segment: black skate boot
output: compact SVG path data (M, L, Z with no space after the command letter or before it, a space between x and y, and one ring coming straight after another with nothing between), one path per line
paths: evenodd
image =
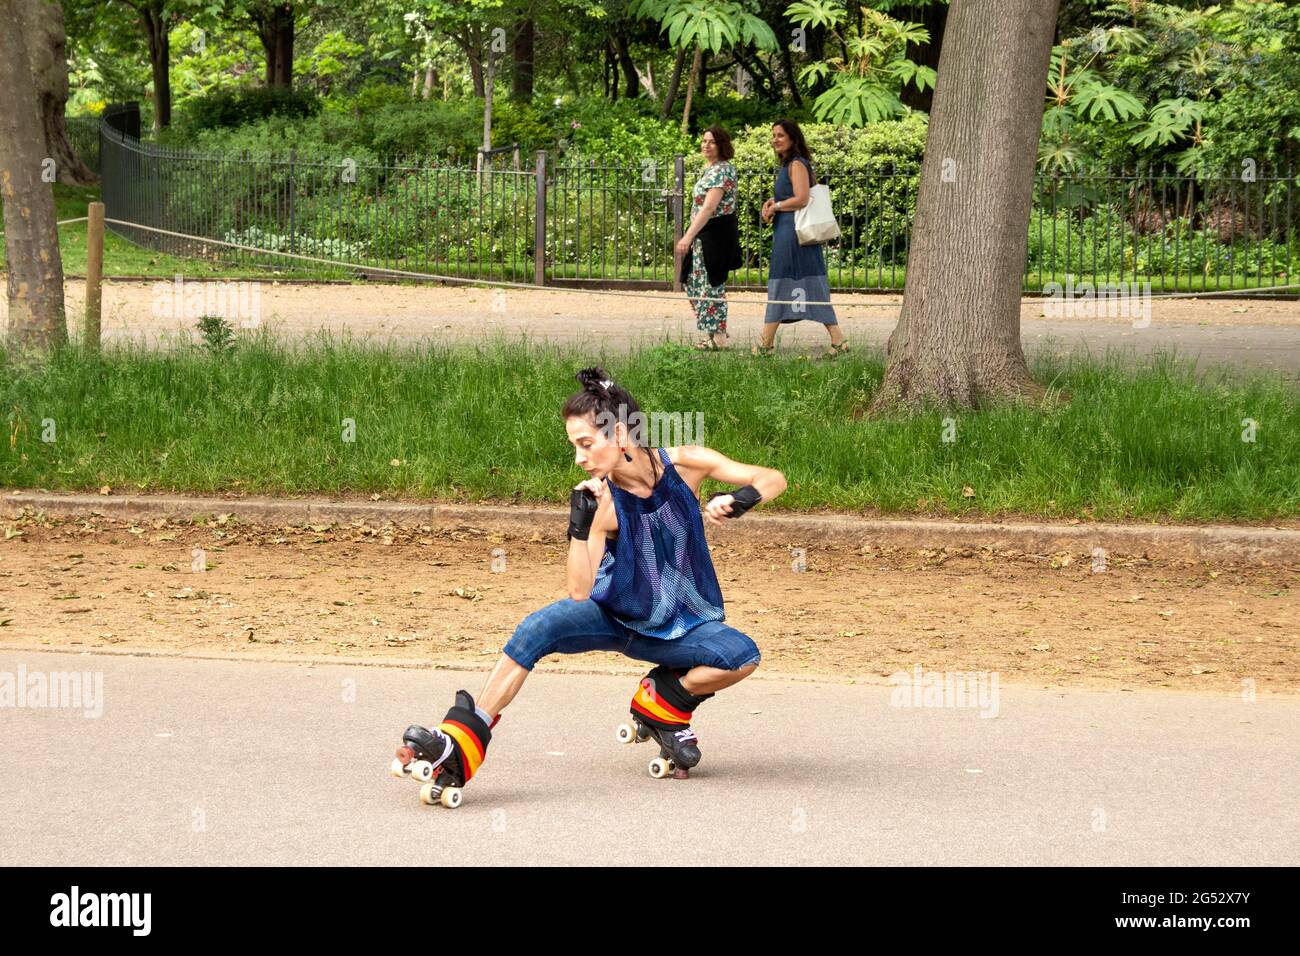
M662 778L670 775L677 779L687 779L691 768L701 761L697 735L689 726L691 715L698 705L714 695L693 695L682 686L679 678L686 671L674 671L661 665L655 668L643 679L631 703L630 711L634 720L634 726L622 725L618 728L619 741L626 743L637 743L652 739L660 745L660 757L650 762L649 771L652 777Z
M477 715L473 698L467 691L459 690L453 705L439 725L433 729L413 724L403 733L403 745L399 747L390 769L394 776L412 778L422 783L421 800L427 804L439 803L451 809L461 805L461 790L479 769L491 738L491 729L500 719L499 713L489 726Z

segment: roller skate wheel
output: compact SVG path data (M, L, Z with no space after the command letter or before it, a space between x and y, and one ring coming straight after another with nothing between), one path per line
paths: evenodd
M638 736L634 727L625 723L618 726L616 732L617 738L620 743L627 744L636 742Z
M439 801L440 790L435 784L429 783L425 783L420 790L420 796L421 802L427 805L436 805Z
M668 776L672 772L673 768L672 762L663 758L656 758L649 762L649 772L652 777L656 779L662 779Z
M460 788L452 787L448 787L442 791L439 799L441 804L448 809L454 809L461 805L462 799L462 792Z
M399 758L394 758L390 766L390 770L393 776L400 778L406 777L406 771L404 766Z
M418 760L410 765L410 772L412 777L422 782L428 782L432 780L434 775L434 769L431 762L423 760Z

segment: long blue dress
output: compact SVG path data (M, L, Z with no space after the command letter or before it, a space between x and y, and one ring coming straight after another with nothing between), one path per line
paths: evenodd
M764 323L789 323L805 320L812 320L827 325L837 325L837 320L833 306L805 304L809 302L828 302L830 298L828 275L821 245L800 246L795 229L795 210L775 213L773 242L768 281L768 298L791 304L767 304ZM791 198L794 194L788 164L783 164L777 175L774 196L778 201ZM800 156L792 161L803 162L808 168L810 185L814 181L810 164Z

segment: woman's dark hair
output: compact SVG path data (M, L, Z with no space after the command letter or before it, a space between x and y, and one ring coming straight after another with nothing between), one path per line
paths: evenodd
M801 157L808 161L811 167L812 161L812 156L801 129L795 121L785 118L774 121L773 126L780 126L791 141L791 148L782 158L782 165L786 165L796 157Z
M724 161L728 161L732 159L734 155L734 147L731 138L725 129L717 125L708 128L706 132L711 134L717 147L719 158Z
M583 389L567 398L560 415L565 420L572 417L590 418L599 429L602 424L602 414L608 426L606 433L610 440L614 440L613 427L620 421L629 428L629 443L641 447L649 424L638 403L627 390L615 382L602 367L590 367L579 371L575 376ZM655 485L658 481L659 465L656 454L650 455Z

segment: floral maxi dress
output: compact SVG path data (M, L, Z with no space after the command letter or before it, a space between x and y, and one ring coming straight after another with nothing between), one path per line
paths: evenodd
M706 333L726 334L727 306L726 301L699 301L703 299L725 299L725 284L714 286L709 284L702 248L702 241L697 237L692 244L692 268L686 283L686 292L697 316L697 328ZM709 189L721 187L724 195L710 218L736 213L738 179L734 165L728 160L710 165L695 184L692 193L692 219L703 205Z

